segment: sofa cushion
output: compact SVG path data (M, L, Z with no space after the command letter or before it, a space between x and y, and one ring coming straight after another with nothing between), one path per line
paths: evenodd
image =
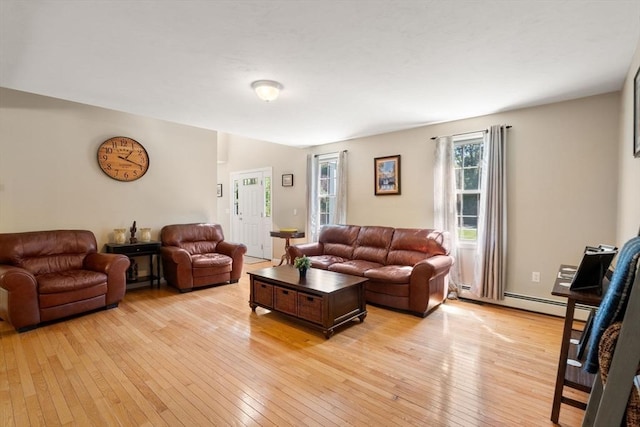
M192 255L197 254L204 254L216 251L216 245L225 239L220 224L177 224L163 227L161 231L161 239L163 246L175 246L184 249Z
M337 256L329 255L321 255L319 256L310 256L311 265L313 268L317 268L327 270L329 266L336 263L340 263L346 261L346 259Z
M413 265L426 258L437 255L442 255L446 254L446 250L442 247L442 233L434 232L433 230L421 229L396 229L391 242L387 259L387 264L392 265Z
M193 255L192 257L193 277L201 277L227 273L231 272L232 266L232 258L223 254L215 253L206 253L208 254Z
M389 227L370 226L360 227L360 229L353 253L353 259L358 260L364 260L383 265L386 264L387 253L394 233L394 229Z
M328 270L345 274L360 276L364 276L365 271L370 269L382 267L382 264L364 260L352 260L347 262L337 263L333 264L328 267Z
M87 253L97 252L97 246L95 238L92 232L84 230L54 230L52 231L42 231L2 234L0 240L0 264L8 264L23 268L35 275L57 272L71 269L76 270L82 268L84 259Z
M38 284L38 290L40 294L49 294L67 292L90 287L102 284L106 284L107 280L107 275L100 272L85 270L69 270L53 273L49 273L36 276Z
M354 245L358 236L360 228L359 226L342 225L324 225L321 230L319 237L318 242L323 245L323 253L326 255L333 255L341 258L348 259L352 259Z
M72 291L46 294L42 293L38 295L39 306L41 310L54 307L59 307L68 304L76 304L81 305L85 303L85 301L93 301L88 304L92 306L80 311L86 311L95 308L93 305L99 297L102 304L98 306L104 306L106 303L106 296L108 289L106 281L105 283L84 288L78 289ZM41 320L49 320L52 318L44 318Z
M396 297L409 297L410 291L410 287L408 283L403 284L397 283L379 282L370 280L366 285L367 296L371 293L378 295L384 295Z
M373 281L379 281L393 283L408 284L413 270L413 266L391 265L381 267L367 270L363 275Z

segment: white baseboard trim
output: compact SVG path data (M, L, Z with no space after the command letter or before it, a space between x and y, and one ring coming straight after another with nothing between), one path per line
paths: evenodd
M566 311L566 301L560 301L551 299L543 298L508 292L505 293L505 299L502 301L491 300L477 297L470 292L468 286L463 285L461 290L460 297L466 299L514 308L556 316L565 317ZM591 308L578 304L575 311L574 318L578 320L586 321Z

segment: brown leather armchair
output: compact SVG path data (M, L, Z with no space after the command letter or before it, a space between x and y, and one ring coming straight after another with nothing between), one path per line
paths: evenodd
M102 308L114 308L122 299L126 290L126 271L129 266L129 259L123 255L98 253L95 237L91 231L77 230L56 230L16 233L8 233L0 234L0 318L10 323L17 331L22 332L36 327L42 323Z
M238 244L225 241L221 225L215 224L193 223L195 224L182 224L168 225L162 228L160 235L162 244L161 253L164 276L168 284L177 288L182 292L190 291L194 288L212 285L238 282L243 270L243 257L247 249L244 244Z

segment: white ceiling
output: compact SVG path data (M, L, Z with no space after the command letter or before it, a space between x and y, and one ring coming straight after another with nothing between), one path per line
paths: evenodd
M99 0L0 0L0 86L268 141L299 146L313 145L620 90L640 37L640 0L570 0L566 1L472 0L316 0L209 0L115 1ZM273 79L285 86L278 101L270 103L261 102L250 89L252 80Z

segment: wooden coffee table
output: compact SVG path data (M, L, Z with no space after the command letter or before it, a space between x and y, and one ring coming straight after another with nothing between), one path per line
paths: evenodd
M365 300L365 283L369 280L361 277L312 268L307 271L306 278L300 278L298 270L289 264L276 267L268 268L248 272L250 279L250 298L249 305L254 312L258 306L287 315L298 320L308 326L322 330L326 338L330 338L334 333L335 328L357 318L363 322L367 314Z

